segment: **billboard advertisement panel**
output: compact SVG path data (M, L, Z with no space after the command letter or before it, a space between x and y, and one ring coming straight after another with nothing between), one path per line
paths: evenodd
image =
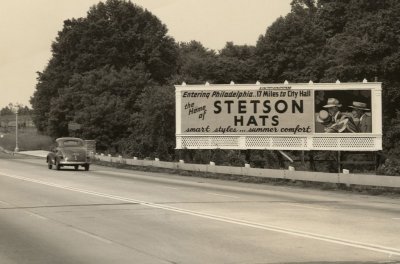
M267 133L280 134L308 134L312 133L313 120L313 109L312 90L300 90L296 91L288 90L260 90L256 91L236 90L226 91L216 90L211 92L202 90L195 90L190 92L184 91L182 97L182 107L181 111L182 125L181 131L185 133L210 134L263 134Z
M333 138L355 138L374 143L361 143L354 149L381 149L381 87L380 83L350 83L342 84L292 84L288 85L274 84L246 85L190 85L176 86L177 142L177 148L189 148L194 144L193 148L228 148L241 149L245 148L278 149L326 149L329 144L338 149L350 149L342 144L345 140L336 140L336 144L326 142L327 146L319 147L312 143L326 137L326 141L334 142ZM271 141L281 140L291 142L302 141L294 147L277 146ZM259 144L247 144L253 140L257 140Z

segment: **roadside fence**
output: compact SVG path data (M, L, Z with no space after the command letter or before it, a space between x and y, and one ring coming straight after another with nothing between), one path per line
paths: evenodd
M182 159L178 162L170 162L160 161L159 159L151 160L141 160L135 157L131 159L126 159L121 156L113 157L110 155L96 154L95 159L106 162L125 164L133 166L149 167L153 167L177 170L188 171L223 174L233 175L258 177L276 179L283 179L297 181L304 181L328 183L343 184L347 186L354 185L373 186L395 188L400 188L400 177L394 176L375 175L365 174L354 174L345 169L342 173L331 173L300 171L296 171L294 167L290 167L286 170L251 168L249 164L247 164L243 167L217 166L214 162L210 162L210 164L193 164L185 163Z

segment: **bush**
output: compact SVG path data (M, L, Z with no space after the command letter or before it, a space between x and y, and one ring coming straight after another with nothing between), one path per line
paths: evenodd
M244 167L244 166L246 162L245 155L242 155L240 151L238 150L230 150L232 151L228 151L227 156L226 154L228 164L227 165L229 166Z
M387 158L384 164L383 164L379 167L377 172L380 174L392 176L399 176L400 174L400 160L395 157L390 157L392 158Z

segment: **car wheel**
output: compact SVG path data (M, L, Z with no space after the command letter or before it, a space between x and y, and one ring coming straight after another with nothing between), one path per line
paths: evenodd
M79 166L77 165L75 165L74 168L76 170L78 170Z
M60 165L58 160L56 160L56 164L54 165L56 165L56 169L59 170L60 170L61 166L62 165Z
M86 164L84 167L85 171L88 171L89 169L89 164Z

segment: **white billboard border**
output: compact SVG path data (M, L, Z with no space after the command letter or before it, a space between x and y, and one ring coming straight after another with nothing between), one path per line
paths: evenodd
M298 83L266 84L262 83L252 84L222 84L188 85L184 83L181 85L175 85L176 109L176 149L238 149L242 150L247 149L282 150L323 150L346 151L377 151L382 150L382 82L351 82L341 83L338 81L335 83ZM373 121L372 124L372 133L340 134L332 133L314 133L311 135L258 135L251 134L229 135L214 134L200 135L184 134L181 130L181 100L183 91L192 90L220 90L218 91L245 90L256 91L262 89L280 90L284 89L299 90L312 90L313 103L316 90L371 90L371 108ZM256 138L272 142L277 139L298 140L294 145L302 144L301 146L273 145L250 146L246 143L246 139ZM361 143L351 146L345 146L349 139L358 139ZM317 146L312 143L319 140L325 140L328 146ZM184 143L188 139L200 142L197 146ZM230 142L236 142L236 144L220 144L215 142L223 142L224 140ZM313 125L313 131L315 131L315 119Z

